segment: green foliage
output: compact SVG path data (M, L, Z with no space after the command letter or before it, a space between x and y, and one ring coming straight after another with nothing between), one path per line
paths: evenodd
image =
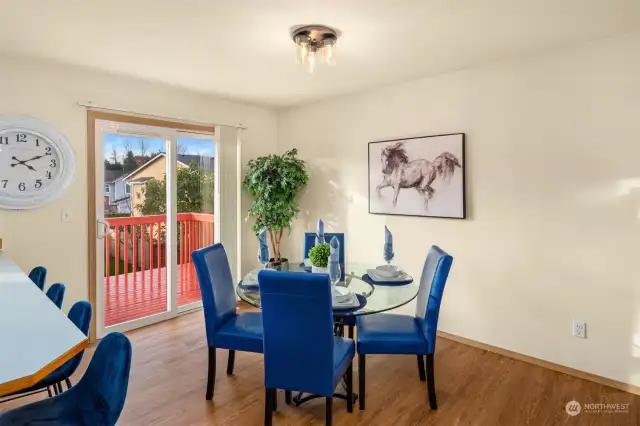
M128 174L129 173L137 169L138 167L136 160L132 151L128 151L124 159L122 166L123 167L123 171Z
M326 244L321 244L317 245L309 250L309 257L313 266L320 267L324 268L328 266L328 259L330 255L330 245L325 243Z
M108 212L104 212L104 217L107 218L129 217L132 215L129 213Z
M199 168L194 161L187 167L179 167L177 170L177 213L190 212L205 213L214 214L214 176L210 171ZM166 214L166 175L162 180L152 179L148 180L142 190L144 197L144 201L135 207L141 215L151 215Z
M297 195L306 185L308 181L308 175L304 161L297 158L297 149L292 149L281 155L271 155L257 158L249 161L243 185L247 192L255 198L254 202L249 210L247 218L252 217L256 219L253 228L256 235L264 228L269 230L270 241L273 258L280 260L280 243L284 229L291 229L292 220L298 215Z

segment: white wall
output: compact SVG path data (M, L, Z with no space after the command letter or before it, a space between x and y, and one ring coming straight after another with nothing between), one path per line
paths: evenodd
M381 262L384 224L393 230L397 261L417 278L429 246L436 243L455 257L440 316L441 330L640 386L640 278L638 257L640 253L640 60L640 33L636 33L585 45L572 50L528 57L407 83L288 110L279 117L279 152L295 146L312 169L308 191L301 199L303 213L287 243L286 253L298 253L303 230L313 230L316 218L323 217L332 231L347 231L346 249L349 260ZM453 132L467 133L467 221L369 215L367 187L367 141ZM572 317L588 320L588 340L571 337Z
M90 100L98 104L145 112L229 124L243 124L249 128L242 133L241 163L245 164L250 158L274 152L277 142L277 120L275 111L234 102L185 90L134 79L120 77L44 61L28 60L11 56L0 56L0 114L25 114L34 116L54 126L69 138L76 157L76 173L74 181L63 196L47 206L31 211L14 211L0 210L0 236L4 239L4 248L25 271L36 265L44 265L49 269L48 283L62 282L67 285L65 308L69 307L74 301L88 298L87 240L87 128L86 110L75 103ZM248 225L242 229L242 244L249 261L254 263L258 245ZM61 211L63 207L72 212L72 223L60 223ZM244 216L251 200L243 194L241 207ZM237 184L234 178L226 181L233 185ZM234 223L230 233L237 232Z

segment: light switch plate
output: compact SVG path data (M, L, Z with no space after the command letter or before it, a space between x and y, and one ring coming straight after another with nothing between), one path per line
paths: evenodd
M62 208L61 216L61 220L63 223L68 222L72 222L72 215L70 211L71 210L63 209Z

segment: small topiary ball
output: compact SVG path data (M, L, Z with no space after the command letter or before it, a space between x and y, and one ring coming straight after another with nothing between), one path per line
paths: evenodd
M321 244L314 247L309 251L309 257L313 266L317 267L324 268L328 266L328 259L330 255L330 248L329 244Z

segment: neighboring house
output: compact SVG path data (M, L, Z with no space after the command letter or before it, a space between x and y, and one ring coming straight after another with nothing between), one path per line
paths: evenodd
M104 170L104 186L105 211L124 213L131 213L129 197L124 179L125 176L123 171L119 170Z
M151 179L163 180L166 173L166 153L160 153L141 166L137 169L122 178L126 185L130 185L130 206L133 217L140 215L136 207L144 202L144 196L143 189L147 181ZM214 158L194 155L177 155L177 167L187 167L191 162L195 162L201 168L214 172Z

